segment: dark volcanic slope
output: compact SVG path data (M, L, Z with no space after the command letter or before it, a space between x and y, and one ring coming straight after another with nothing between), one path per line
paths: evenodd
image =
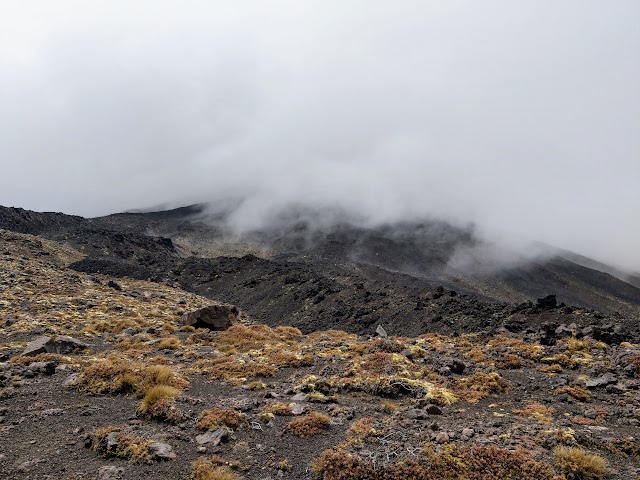
M205 217L205 206L192 206L165 212L127 213L92 219L0 207L0 228L35 234L67 243L89 256L73 267L82 271L178 283L187 289L209 297L237 304L257 319L272 325L293 324L306 331L324 328L339 328L361 333L370 332L381 322L390 333L412 335L428 331L456 332L492 329L512 322L514 316L535 312L537 320L584 325L601 320L585 310L570 313L556 308L540 316L536 309L517 309L514 304L556 293L559 302L597 310L626 321L635 331L640 304L640 289L608 274L582 266L560 257L503 270L486 270L471 275L451 268L449 259L461 248L472 248L478 243L472 231L437 222L366 229L343 223L324 230L311 229L306 221L287 222L269 231L253 232L240 240L229 236L222 221L224 216Z

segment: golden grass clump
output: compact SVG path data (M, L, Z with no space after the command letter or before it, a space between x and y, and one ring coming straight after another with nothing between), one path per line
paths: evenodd
M523 365L522 359L518 355L512 354L506 354L500 355L500 357L495 363L496 368L508 369L520 369Z
M568 480L598 480L604 478L607 473L608 465L607 461L603 458L597 455L589 453L581 448L559 446L554 449L555 460L558 467Z
M141 373L142 378L139 386L138 387L138 392L140 395L145 394L150 389L156 386L168 386L176 389L181 390L187 387L189 383L187 379L177 374L169 367L165 365L152 365L145 368Z
M547 407L539 403L535 402L529 402L523 409L519 410L514 410L514 413L530 418L532 418L543 424L550 424L555 410L553 407Z
M234 409L213 409L209 410L204 410L200 416L197 424L197 428L204 430L212 429L220 427L227 427L233 430L236 430L245 426L248 424L248 419L246 415Z
M192 463L192 480L239 480L240 478L229 466L220 464L216 457L209 459L201 457Z
M553 391L555 395L566 394L579 401L584 402L589 402L591 397L589 391L583 387L579 385L567 385Z
M487 373L477 372L472 375L458 380L457 385L459 390L455 393L469 403L475 403L481 399L491 394L499 394L508 391L508 383L496 372Z
M163 349L174 350L180 348L181 344L180 340L174 336L170 336L162 339L158 344L158 350L165 350Z
M524 448L512 451L495 447L476 446L469 449L449 446L437 452L433 449L427 449L417 458L394 463L384 464L375 464L343 449L327 450L313 465L314 470L319 473L322 480L387 480L409 479L432 480L477 480L516 479L561 480L551 465L535 460Z
M375 428L376 422L375 418L371 417L362 417L352 423L348 430L348 434L351 436L360 438L361 439L372 436L377 436L382 435L383 431Z
M295 403L288 403L278 402L278 403L271 405L266 408L266 412L271 414L279 416L292 416L293 414L292 409Z
M286 345L291 345L297 342L302 336L299 330L292 327L280 327L273 329L265 325L255 325L247 326L238 324L232 326L226 330L218 333L212 343L220 351L228 354L245 353L255 350L263 350L265 346Z
M287 424L287 430L294 435L301 437L304 437L316 435L322 432L330 423L330 419L327 415L317 412L312 412L307 415L294 419Z
M243 383L249 379L253 379L257 377L272 377L278 369L274 366L260 361L255 361L249 358L237 355L226 355L210 360L203 360L196 362L196 369L202 373L209 374L212 379L222 380L233 385L238 385Z
M88 394L109 394L128 393L133 392L141 381L141 365L115 355L111 355L106 359L84 367L82 374L77 384L81 392Z
M143 416L150 417L155 417L162 418L166 417L170 410L172 401L180 394L179 390L173 387L165 385L156 385L149 390L136 408L137 413Z

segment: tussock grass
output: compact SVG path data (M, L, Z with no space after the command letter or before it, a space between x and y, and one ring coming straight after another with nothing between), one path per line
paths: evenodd
M559 446L554 449L556 463L567 479L568 480L598 480L604 478L607 472L608 464L606 460L599 456L588 452L580 448Z
M179 390L173 387L165 385L156 385L149 390L136 408L137 413L143 416L152 417L164 417L169 413L172 401L180 394Z
M317 412L311 412L309 414L291 421L287 425L287 430L294 435L301 437L306 437L316 435L322 432L330 423L330 419L327 415Z

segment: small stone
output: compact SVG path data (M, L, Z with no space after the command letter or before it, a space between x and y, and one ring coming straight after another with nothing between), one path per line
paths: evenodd
M387 332L386 331L382 325L378 325L375 332L377 335L383 338L387 338L388 336Z
M200 445L210 444L213 446L218 446L221 442L225 442L229 439L229 434L228 430L224 429L212 429L200 435L196 436L196 442Z
M293 415L297 415L296 416L304 414L307 411L306 406L302 405L303 404L295 403L291 409Z
M125 471L123 467L109 466L105 466L98 469L97 480L118 480L122 479Z
M424 410L418 409L411 409L406 411L406 416L409 418L418 420L422 420L427 418L427 415Z
M106 444L107 450L115 450L117 447L119 443L119 432L115 431L109 433L106 438Z
M51 375L55 373L56 366L54 362L49 361L47 362L35 362L31 364L29 368L35 372L38 372L47 375Z
M425 407L425 410L428 414L433 415L442 415L443 412L442 412L441 408L436 405L432 404L430 404Z
M436 436L435 441L440 444L444 444L449 442L449 435L445 432L439 432Z
M165 443L156 442L149 445L149 451L155 460L174 460L177 456L173 450L172 446Z
M603 375L594 379L588 380L585 384L586 388L591 389L609 385L610 384L617 382L617 378L611 373L607 373Z
M200 447L197 447L197 452L200 453L206 453L207 450L206 447L202 446L198 446Z
M75 386L79 380L80 379L80 375L76 373L71 375L64 381L63 386L67 388L71 388Z
M290 398L294 402L306 401L307 397L306 393L300 392Z
M107 284L108 287L113 288L113 289L118 291L122 291L122 287L116 282L114 280L110 280Z
M474 436L475 435L475 431L471 428L464 428L461 433L461 438L464 440L468 440Z

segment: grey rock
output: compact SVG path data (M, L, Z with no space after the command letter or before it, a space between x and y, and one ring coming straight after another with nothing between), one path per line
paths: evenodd
M229 438L229 434L228 430L224 429L211 429L206 432L200 435L196 436L196 442L200 445L210 444L213 446L217 446L222 442L226 442Z
M420 420L426 419L428 415L427 415L425 411L421 409L411 409L406 411L406 415L408 418Z
M109 466L105 466L98 469L97 480L121 480L124 476L125 471L123 467Z
M46 336L42 336L37 338L28 345L23 352L21 356L34 356L43 353L49 353L66 354L71 353L77 350L85 350L89 345L81 341L68 336L60 336L53 338Z
M119 432L115 431L114 432L110 432L107 436L105 440L106 442L106 447L108 451L111 451L116 449L119 443Z
M112 280L110 280L107 284L107 286L114 289L118 291L122 291L122 287L116 282Z
M302 401L306 401L307 397L307 396L305 393L301 392L299 393L298 393L292 397L291 396L291 401L297 402Z
M461 433L461 436L462 440L468 440L471 438L475 435L475 431L471 428L464 428Z
M29 367L32 371L40 373L47 375L51 375L55 373L56 366L54 362L48 361L50 362L37 362L31 363Z
M67 388L71 388L75 386L78 382L80 378L80 374L76 373L74 373L65 379L63 386Z
M607 373L603 375L594 379L588 380L585 384L586 388L591 389L606 386L613 383L617 383L617 379L612 373Z
M449 442L449 435L445 432L440 432L436 435L435 440L436 442L440 444L444 444Z
M378 336L385 338L389 337L386 331L382 325L378 325L375 332Z
M304 414L307 411L306 406L302 405L302 404L297 403L295 404L294 404L291 410L294 416L295 414L296 416Z
M173 450L172 446L166 443L154 442L149 447L149 451L155 460L174 460L177 456Z
M32 341L25 349L22 353L22 356L35 356L42 353L47 353L47 349L46 347L52 339L47 336L41 336Z
M47 347L47 351L50 353L65 354L72 353L77 350L83 350L88 349L89 345L79 340L69 336L56 336L52 341Z

